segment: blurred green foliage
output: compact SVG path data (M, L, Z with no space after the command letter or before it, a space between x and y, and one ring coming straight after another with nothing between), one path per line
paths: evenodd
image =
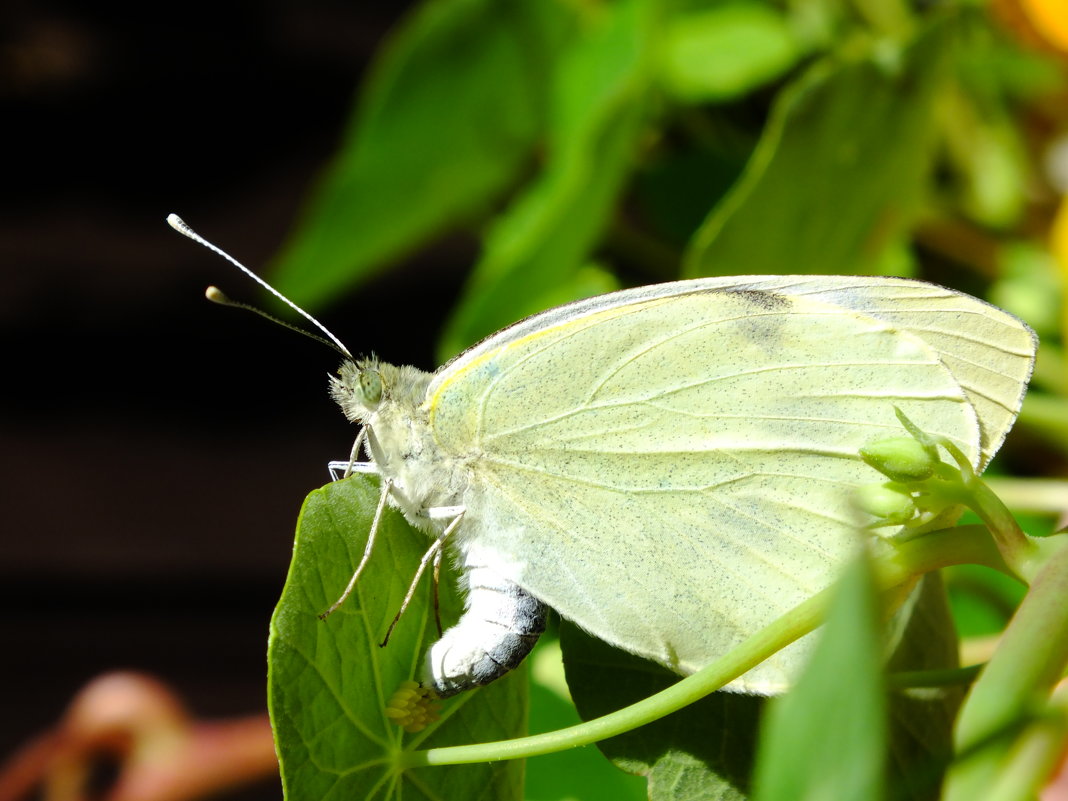
M924 278L984 296L1027 320L1043 339L1032 392L997 469L1025 476L1063 474L1068 453L1068 364L1064 350L1067 255L1050 248L1047 231L1064 191L1042 166L1049 145L1068 135L1066 61L1022 44L981 1L914 3L890 0L425 0L393 32L369 73L337 156L322 177L272 270L275 286L307 309L319 308L448 234L466 234L480 242L480 255L438 341L443 360L505 325L547 307L622 286L706 275L761 273L897 274ZM1003 625L1020 596L979 571L959 571L949 580L964 633L987 633ZM597 780L583 784L576 761L556 770L546 758L530 762L532 799L596 798ZM660 763L674 777L650 790L656 798L703 797L690 764ZM1027 500L1046 530L1068 500L1047 495ZM312 747L326 737L306 729L297 738L307 765L319 763ZM992 607L967 617L974 598L994 599ZM744 784L734 783L720 798L744 797ZM908 797L933 797L929 782ZM633 771L644 768L629 755L621 761ZM537 725L563 725L535 712ZM758 713L746 711L741 729L753 724Z

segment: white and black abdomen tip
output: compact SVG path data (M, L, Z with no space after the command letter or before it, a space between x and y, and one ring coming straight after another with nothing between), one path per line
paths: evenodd
M466 610L457 623L446 632L427 652L424 669L424 684L434 689L440 697L447 697L491 682L518 666L531 650L545 629L548 608L516 584L502 578L487 567L470 567L467 573L469 587Z

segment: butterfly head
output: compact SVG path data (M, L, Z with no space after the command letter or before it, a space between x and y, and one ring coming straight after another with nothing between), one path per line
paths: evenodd
M357 361L346 361L342 363L337 375L330 377L330 391L333 398L341 407L346 416L353 422L364 422L375 413L389 393L389 387L379 368L379 364L375 358Z
M336 376L330 376L330 393L350 421L364 423L396 416L409 420L421 416L420 410L432 375L411 366L395 366L370 357L357 360L347 360L342 363Z

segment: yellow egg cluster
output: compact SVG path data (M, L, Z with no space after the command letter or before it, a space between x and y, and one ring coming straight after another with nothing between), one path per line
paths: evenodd
M409 680L402 683L387 703L385 713L392 721L409 733L419 732L438 719L441 705L435 692L414 681Z

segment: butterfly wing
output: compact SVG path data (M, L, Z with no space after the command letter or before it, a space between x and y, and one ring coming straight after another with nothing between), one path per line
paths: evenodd
M428 392L431 397L463 367L515 342L594 313L703 290L730 292L754 291L820 300L884 321L920 337L938 352L943 364L952 372L976 411L981 431L982 457L976 467L983 468L1002 443L1017 417L1033 367L1038 340L1033 331L1016 317L975 297L927 282L891 277L865 276L773 276L760 275L705 278L640 287L576 301L524 319L476 344L439 370Z
M861 301L878 308L889 302L856 286L812 285L810 293L737 278L734 283L692 281L611 295L537 316L497 335L458 358L435 377L428 394L433 433L443 451L468 460L471 477L462 541L509 579L605 641L687 673L696 670L827 585L856 541L856 521L849 500L853 488L882 478L859 460L857 449L881 436L901 432L892 407L899 406L924 430L951 438L976 465L985 459L977 407L937 346L924 339L924 331L951 329L950 314L918 299L930 286L914 282L925 329L868 312ZM802 641L748 674L735 687L765 693L783 686L805 649ZM966 362L982 366L988 354L977 344ZM1001 391L999 405L1012 406Z
M917 335L938 352L939 357L961 386L969 402L975 409L980 427L981 457L976 467L982 470L1000 447L1018 415L1033 368L1037 342L1035 333L1017 318L994 306L968 295L925 282L885 277L850 277L765 276L753 279L752 287L774 292L782 292L821 300L860 312Z

